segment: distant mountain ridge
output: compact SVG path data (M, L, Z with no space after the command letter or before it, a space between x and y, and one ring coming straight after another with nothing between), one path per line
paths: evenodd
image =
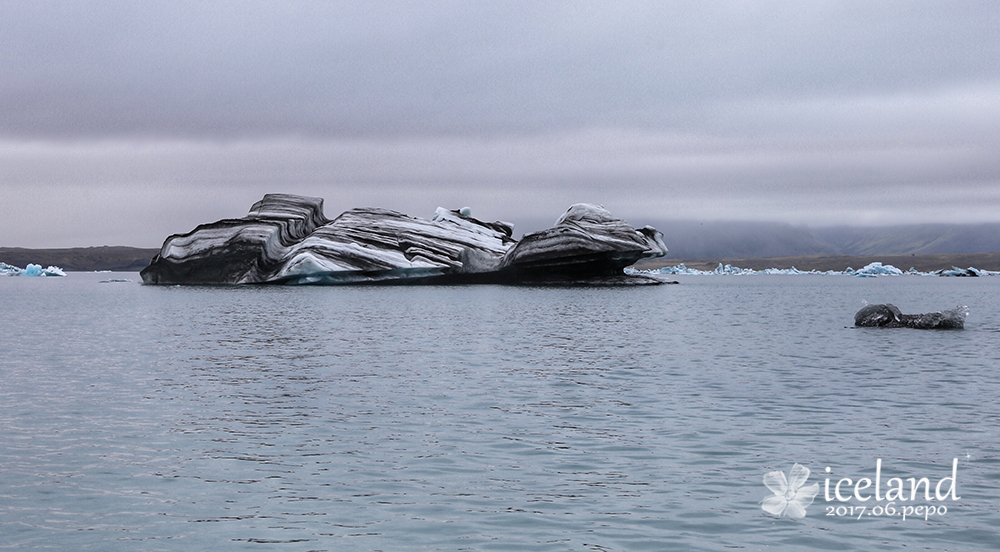
M839 248L846 254L859 255L882 254L906 254L979 253L1000 251L1000 223L967 225L937 224L911 225L874 228L840 227L814 229L813 233L822 240Z
M664 241L669 249L668 258L694 259L711 258L748 258L814 255L903 255L981 253L1000 251L1000 223L978 224L926 224L880 227L850 227L846 226L815 228L779 223L755 222L723 222L664 221L651 223L664 234Z
M94 271L101 270L124 271L138 271L147 266L154 255L158 253L158 249L117 246L104 246L100 247L48 249L32 249L8 247L0 247L0 262L24 268L29 262L45 266L54 265L69 271Z
M639 225L650 224L662 232L669 251L666 259L744 259L813 256L862 256L968 254L1000 252L1000 223L980 224L927 224L880 227L839 227L816 228L768 222L637 221ZM50 249L33 249L0 247L0 262L22 267L29 263L58 266L73 271L112 270L137 271L147 266L159 249L126 247L101 247Z

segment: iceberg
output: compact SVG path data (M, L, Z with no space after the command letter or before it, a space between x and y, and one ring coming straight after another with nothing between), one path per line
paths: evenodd
M944 269L936 271L935 274L946 277L975 277L1000 274L1000 273L993 271L980 270L973 267L962 269L954 266L950 269Z
M140 273L145 284L452 284L475 283L548 284L658 284L663 282L647 275L626 273L623 269L642 259L664 256L667 251L660 232L648 226L638 230L601 207L588 204L574 204L547 230L525 235L520 241L513 239L513 225L502 221L486 222L474 218L469 207L452 210L439 207L429 221L387 209L353 208L330 220L323 213L323 199L284 194L269 194L253 205L245 217L200 225L190 232L168 236L148 267Z
M890 275L894 276L903 275L903 271L891 265L884 265L880 262L872 262L861 269L856 271L852 271L851 274L856 277L869 277L886 275ZM852 270L849 267L845 273Z
M969 312L968 306L958 306L950 310L921 314L910 315L902 314L898 308L891 304L874 304L865 306L855 314L855 326L862 327L885 327L890 328L905 327L917 329L962 329Z
M787 269L771 268L760 270L738 267L720 263L715 270L699 270L686 267L683 263L652 270L644 270L628 269L631 273L656 275L663 274L704 275L747 275L770 274L793 275L845 275L863 278L871 278L883 276L913 275L920 276L987 276L1000 275L1000 271L990 271L973 268L961 269L954 267L950 270L941 270L933 272L921 272L912 267L905 272L891 265L884 265L880 262L873 262L858 270L849 267L843 271L828 270L824 271L816 270L802 271L794 267Z
M59 267L54 266L50 265L42 271L42 276L52 276L65 277L66 275L64 271Z
M837 275L848 273L830 270L826 271L813 270L807 271L800 270L794 267L787 269L771 268L760 270L738 267L720 263L715 270L701 270L689 268L682 263L677 265L665 267L649 271L641 271L633 269L629 269L632 273L643 274L671 274L694 275L733 275L742 276L763 274L770 275Z
M0 274L5 274L9 276L46 277L62 277L66 276L65 272L59 267L53 266L49 266L43 269L41 265L35 264L29 264L23 269L0 262Z

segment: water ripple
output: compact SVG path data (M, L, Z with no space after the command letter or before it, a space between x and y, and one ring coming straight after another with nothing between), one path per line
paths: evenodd
M1000 302L991 282L904 278L871 280L773 277L683 280L682 285L652 289L522 288L172 288L100 286L76 274L47 287L5 294L4 334L16 349L1 359L0 422L4 446L0 451L0 548L18 549L491 550L757 550L983 549L995 544L1000 465L997 360ZM802 521L775 518L761 511L763 473L802 463L821 484L828 465L836 478L870 476L879 457L889 476L942 476L959 457L962 497L947 515L931 521L828 516L819 497ZM847 328L862 298L905 305L908 313L967 303L972 309L965 331L935 332ZM11 324L33 312L51 313L45 325Z

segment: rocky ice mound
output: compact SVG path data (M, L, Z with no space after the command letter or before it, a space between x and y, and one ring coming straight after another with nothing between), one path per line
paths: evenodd
M604 208L588 204L578 204L571 206L552 228L527 235L500 259L499 271L515 278L537 281L573 281L583 278L634 278L637 276L624 276L623 269L641 259L662 256L667 252L660 232L649 226L637 230L624 221L614 217Z
M329 221L323 214L323 199L270 193L254 205L246 217L201 225L189 233L170 236L141 276L146 284L233 284L278 283L290 284L421 283L661 283L650 277L624 275L623 269L643 258L659 257L667 253L660 233L649 226L638 231L599 206L575 204L550 229L525 236L519 243L512 238L513 225L503 222L486 222L473 218L469 209L453 210L438 208L432 220L419 219L395 211L371 208L352 209Z
M890 328L905 327L919 329L962 329L969 310L967 306L958 306L950 310L921 314L910 315L902 314L898 308L891 304L867 305L857 312L855 316L855 326L864 327L886 327Z

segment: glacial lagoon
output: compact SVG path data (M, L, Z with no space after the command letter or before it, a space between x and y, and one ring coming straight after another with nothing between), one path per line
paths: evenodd
M0 364L0 550L552 550L987 550L1000 540L1000 278L877 277L763 275L732 277L670 275L680 285L631 288L467 286L388 287L184 287L139 285L137 274L70 274L64 278L0 278L2 349ZM895 304L906 312L928 312L967 304L970 312L964 330L853 328L853 315L866 302ZM819 492L800 519L764 512L766 473L790 473L794 464L806 467ZM932 486L951 475L955 461L955 493L940 500L886 503L888 479L927 478ZM860 479L873 479L880 466L882 501L852 496ZM901 517L907 506L946 506L944 514ZM823 495L847 478L833 502Z

